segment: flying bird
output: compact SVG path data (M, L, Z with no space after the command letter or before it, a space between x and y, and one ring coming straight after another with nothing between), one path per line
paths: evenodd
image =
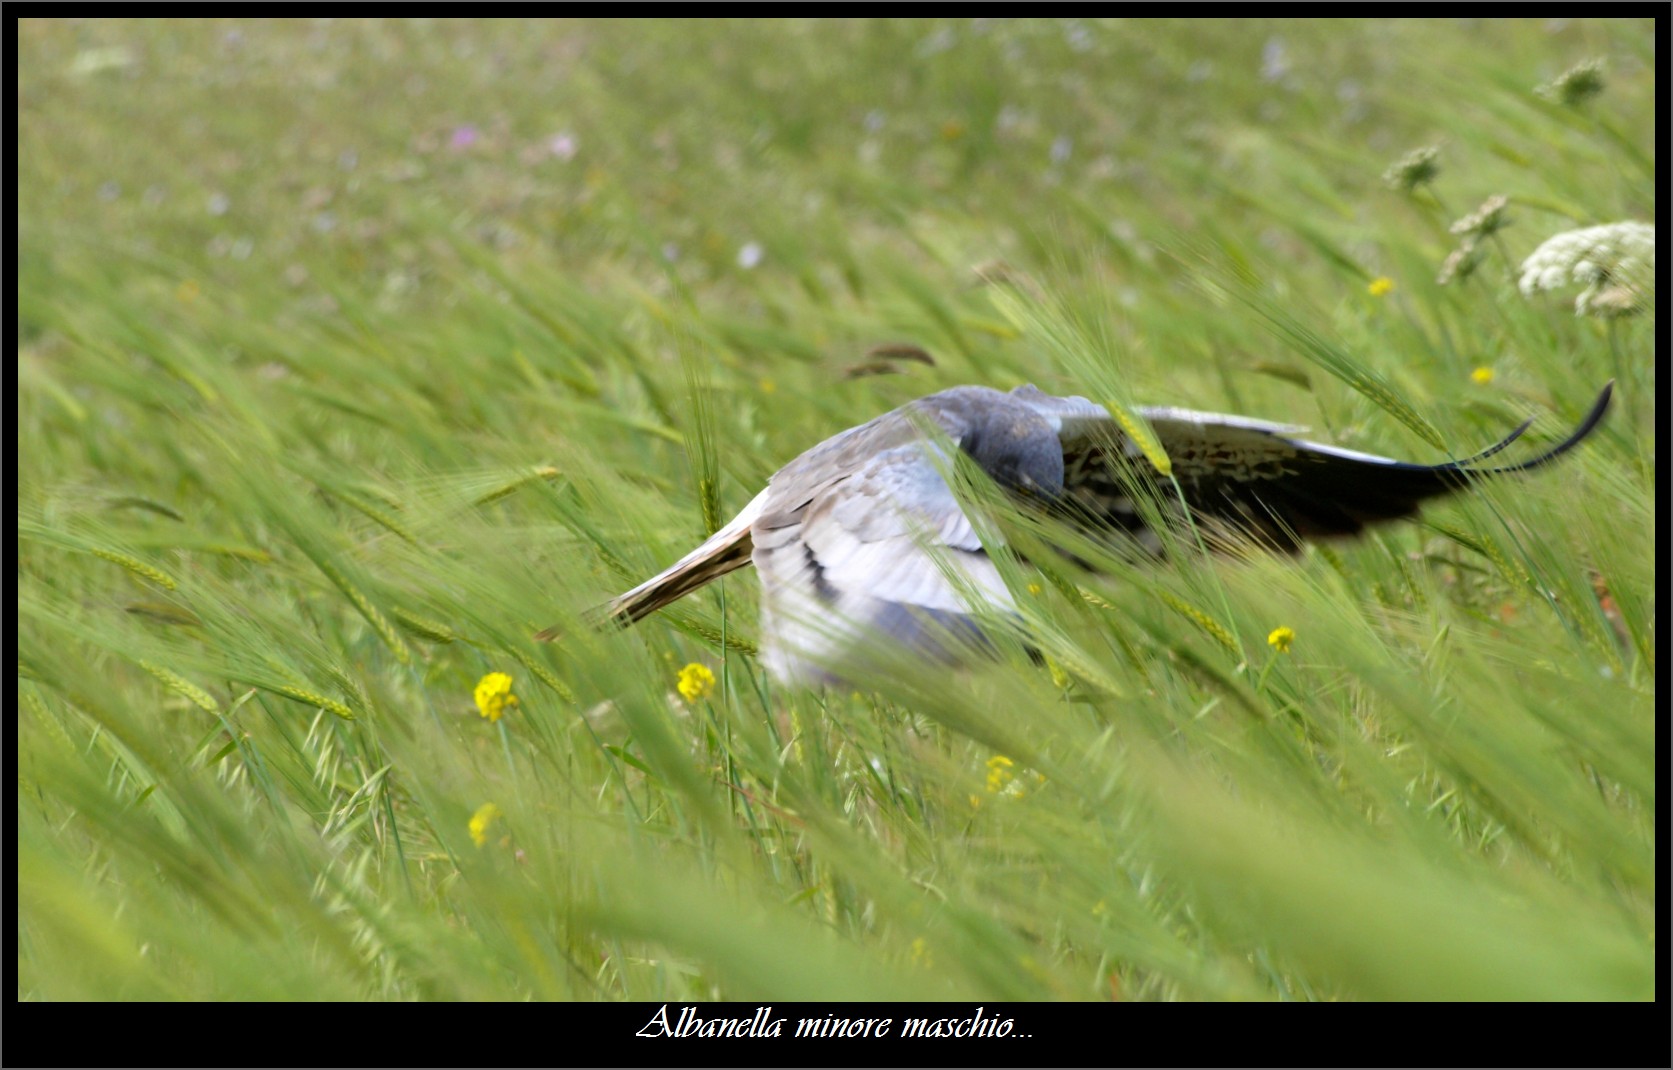
M597 619L629 625L738 568L754 563L762 583L761 650L767 669L782 682L834 683L862 643L879 641L938 662L955 662L986 641L978 615L1015 611L1015 602L948 478L957 449L1006 493L1100 536L1161 556L1165 543L1152 524L1192 525L1215 545L1249 544L1280 552L1297 552L1307 539L1358 535L1367 525L1414 516L1422 502L1465 488L1478 480L1539 468L1575 447L1601 423L1610 402L1613 383L1605 386L1585 419L1566 439L1530 459L1495 468L1481 465L1520 438L1531 419L1494 446L1469 458L1432 465L1414 464L1293 438L1302 428L1241 417L1172 408L1135 408L1170 460L1178 493L1104 407L1079 396L1053 397L1028 384L1010 391L963 385L919 399L824 441L783 467L739 514L672 566L600 607Z

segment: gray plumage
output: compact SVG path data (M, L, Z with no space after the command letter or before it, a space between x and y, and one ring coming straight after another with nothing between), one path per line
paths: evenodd
M754 563L762 582L761 655L774 677L794 683L837 680L862 646L875 640L930 660L952 663L986 641L978 617L1014 610L1014 601L945 476L951 469L950 447L963 453L1001 488L1094 532L1160 554L1165 543L1145 517L1181 524L1179 498L1102 407L1081 397L1052 397L1029 385L1007 393L981 386L958 387L923 398L828 439L787 464L735 518L672 567L607 603L601 618L630 624L744 564ZM1238 417L1168 408L1137 409L1165 450L1192 520L1213 546L1241 542L1292 553L1307 539L1358 534L1367 524L1412 516L1423 501L1462 488L1476 479L1526 470L1545 464L1577 445L1602 421L1612 392L1607 385L1580 427L1559 444L1524 462L1496 469L1477 466L1518 439L1528 422L1482 454L1437 465L1416 465L1292 438L1299 428ZM1151 499L1140 509L1135 494Z

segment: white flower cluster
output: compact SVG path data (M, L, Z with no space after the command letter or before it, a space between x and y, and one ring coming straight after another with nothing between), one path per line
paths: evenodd
M1545 241L1522 264L1519 286L1525 296L1574 284L1586 287L1575 302L1576 315L1622 315L1637 311L1653 302L1655 275L1655 225L1626 221L1560 233Z

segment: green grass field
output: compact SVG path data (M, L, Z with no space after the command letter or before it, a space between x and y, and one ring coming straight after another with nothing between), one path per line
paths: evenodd
M1604 316L1575 314L1581 287L1524 295L1518 266L1551 235L1656 215L1654 25L1644 22L482 22L24 21L19 32L17 774L19 999L1646 999L1655 995L1655 350L1653 272ZM974 673L900 673L866 694L783 692L756 664L756 582L745 571L624 633L589 630L586 610L668 564L748 501L775 468L825 437L914 397L964 382L1232 412L1308 425L1318 440L1426 463L1475 452L1533 415L1528 451L1567 432L1610 378L1617 402L1604 429L1561 464L1427 509L1423 519L1287 560L1195 557L1144 569L1088 546L1097 575L1055 560L1015 575L1044 665L1016 651ZM1496 194L1509 226L1473 240L1448 228ZM490 673L508 674L514 699L490 721L472 696ZM1391 185L1384 172L1427 145L1438 171Z

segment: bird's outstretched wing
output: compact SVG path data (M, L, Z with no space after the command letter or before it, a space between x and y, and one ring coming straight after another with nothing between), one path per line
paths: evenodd
M954 468L950 450L962 451L997 480L1014 480L1049 453L1044 472L1053 473L1061 458L1056 427L1011 396L987 388L965 387L943 392L844 433L809 451L772 477L768 504L753 525L753 560L761 576L763 654L770 670L780 679L831 680L833 664L852 671L858 646L877 642L921 658L947 662L965 661L969 647L988 644L979 616L1013 609L1012 597L946 477Z
M1481 463L1514 443L1530 425L1525 423L1496 445L1471 457L1435 465L1413 464L1293 438L1298 428L1238 417L1168 408L1136 410L1150 425L1170 459L1185 503L1203 533L1218 545L1241 542L1285 552L1295 552L1306 539L1357 535L1369 524L1413 516L1424 501L1459 490L1477 480L1538 468L1573 448L1597 427L1609 406L1612 384L1606 386L1579 427L1566 439L1531 459L1501 467L1481 467ZM1180 523L1179 498L1133 444L1123 439L1110 421L1083 419L1065 425L1065 498L1072 516L1127 533L1152 552L1161 552L1163 540L1151 528L1147 516ZM1139 495L1151 499L1148 509L1134 501Z
M1012 607L1011 595L943 475L951 466L936 444L920 440L869 455L843 477L828 483L803 507L755 526L753 559L761 577L763 651L770 670L781 679L830 680L833 664L852 664L854 648L864 641L882 642L925 658L949 662L962 661L958 647L986 642L974 616L980 606L1001 610Z

